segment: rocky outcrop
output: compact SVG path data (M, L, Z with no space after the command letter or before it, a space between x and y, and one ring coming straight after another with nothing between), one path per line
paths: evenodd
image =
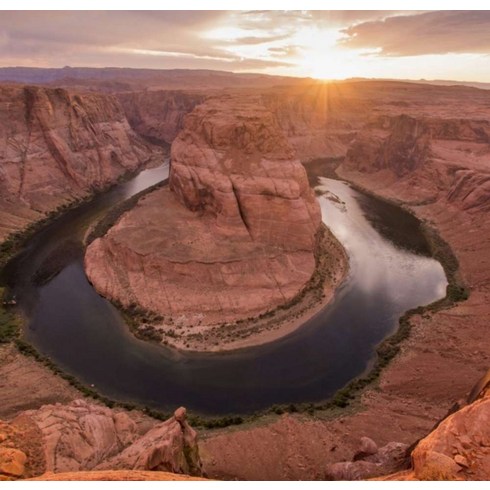
M404 465L406 458L407 444L395 442L391 442L378 449L374 441L366 437L362 437L359 451L354 455L353 461L340 462L327 465L325 472L325 479L337 481L344 480L364 480L395 471Z
M430 155L430 134L428 126L425 121L405 115L401 115L393 117L382 117L368 125L366 129L359 134L347 151L346 162L346 167L361 171L374 172L384 169L390 169L399 177L406 175L423 165Z
M197 435L187 422L185 409L181 407L175 411L174 416L165 422L156 426L116 456L98 465L97 469L123 469L153 471L165 471L175 473L182 473L190 475L198 475L202 473L198 449L196 441Z
M250 236L253 241L280 246L286 249L312 251L314 247L314 236L320 221L319 207L309 186L305 171L277 124L272 113L261 104L260 99L246 99L235 97L224 97L212 101L197 108L187 117L185 127L172 146L171 158L170 187L181 203L192 211L202 211L215 216L217 225L224 233L245 238Z
M51 211L60 205L81 197L116 181L118 177L137 168L151 156L151 148L131 130L120 104L113 96L98 94L74 94L62 89L52 89L30 86L1 86L0 91L0 238Z
M57 404L44 406L37 410L24 412L24 416L31 417L42 432L46 465L46 470L55 472L66 471L77 471L83 469L91 469L108 458L118 453L137 439L138 435L135 424L124 412L116 413L105 407L92 404L82 400L76 400L67 405Z
M376 175L376 183L384 185L394 185L398 196L413 203L443 200L463 211L474 212L487 210L490 196L490 175L487 164L490 153L490 121L478 120L412 116L403 114L394 116L381 116L371 121L357 135L347 152L342 170L346 176L350 172Z
M327 465L324 478L334 480L363 480L377 477L382 480L489 480L490 473L490 370L477 384L468 397L467 403L461 402L461 407L456 406L447 417L441 420L429 434L417 443L410 454L408 445L392 442L379 449L373 441L366 437L361 438L360 447L351 461L339 462ZM395 472L405 467L409 456L411 461L411 469Z
M434 431L419 442L412 453L413 475L415 479L430 480L434 479L455 480L461 479L470 480L488 480L490 476L490 390L488 384L475 401L456 412L440 423Z
M11 478L9 477L17 478L21 477L24 473L25 469L25 464L27 457L24 452L14 448L10 448L0 447L0 481L3 478Z
M456 203L465 211L473 213L486 212L490 209L490 172L483 172L467 169L459 169L454 172L453 180L447 195L447 199L449 203Z
M202 93L193 92L154 90L150 91L146 90L141 92L124 92L116 95L124 110L129 123L135 132L153 143L163 145L170 145L182 128L184 121L184 116L193 110L195 106L203 102L206 96Z
M87 275L101 293L128 306L134 303L174 319L183 315L193 325L230 321L265 311L294 297L311 277L315 266L315 236L320 223L320 211L304 170L270 112L261 104L260 98L229 97L210 98L186 117L184 129L173 142L169 189L158 190L143 198L133 210L125 214L106 236L93 242L87 249L85 260Z
M476 386L468 398L467 404L441 421L436 428L418 443L411 454L412 468L408 471L389 475L382 479L391 480L468 480L489 481L490 475L490 370Z
M459 119L446 119L411 116L406 114L401 114L394 116L381 116L369 122L359 133L347 151L345 167L349 169L353 169L365 172L374 172L385 169L393 171L398 177L402 177L418 169L430 161L444 158L449 161L456 160L448 151L447 142L452 142L452 152L468 152L470 148L467 144L474 144L479 153L485 150L485 146L490 145L490 123L486 121L478 121ZM459 141L464 145L454 145ZM442 154L445 149L446 153Z
M171 418L160 424L144 419L137 413L114 410L82 400L77 400L67 404L46 405L36 410L22 412L10 424L0 423L0 473L8 477L27 477L46 472L76 472L96 469L101 470L125 469L147 471L166 471L200 476L201 468L196 433L186 421L186 412L184 408L179 408ZM29 468L24 475L24 465Z

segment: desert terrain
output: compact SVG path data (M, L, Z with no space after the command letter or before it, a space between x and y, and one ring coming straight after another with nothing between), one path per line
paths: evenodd
M489 479L488 380L470 393L489 368L490 224L490 92L478 88L381 81L322 83L309 80L260 79L260 83L210 75L208 92L201 86L203 74L187 75L170 88L152 76L138 80L138 86L117 83L120 73L96 82L92 79L21 80L0 85L0 160L0 228L4 239L70 202L84 198L167 153L171 144L170 185L146 195L87 249L86 270L97 290L127 306L134 302L166 319L174 314L209 315L211 326L220 315L228 323L259 314L295 298L319 267L315 257L320 219L318 205L307 181L322 173L315 161L322 158L327 172L411 211L449 245L457 260L446 264L454 282L444 305L410 316L410 333L381 375L341 408L271 415L236 426L219 429L199 429L198 441L180 411L163 424L142 413L78 400L80 393L42 364L17 352L12 342L2 345L0 389L9 396L2 400L1 472L5 478L36 477L43 473L99 470L168 471L228 479L361 479L373 477L408 479ZM320 285L326 300L345 275L344 253L332 238L322 250L336 259L324 265L334 279ZM90 442L81 455L74 448L81 438ZM319 303L310 297L306 314L312 314ZM66 425L71 427L68 441L60 439ZM434 430L435 425L454 409L461 407ZM151 441L163 432L162 448ZM168 276L163 289L159 282L163 269ZM199 285L204 277L210 289L204 293ZM190 345L203 350L205 339ZM18 82L41 83L34 88Z

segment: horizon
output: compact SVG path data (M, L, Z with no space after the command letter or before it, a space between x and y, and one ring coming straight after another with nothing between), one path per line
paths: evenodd
M12 65L8 66L0 66L0 71L9 69L13 70L17 69L26 70L63 70L67 69L76 70L124 70L147 71L161 72L180 71L203 72L210 72L223 73L235 75L247 75L264 76L274 78L289 78L292 80L310 80L313 82L334 83L349 82L366 82L373 81L409 83L430 84L441 84L449 86L451 82L458 86L466 86L474 88L481 88L488 85L490 90L490 82L472 80L440 79L419 78L373 77L356 77L325 79L305 76L303 77L292 75L280 75L249 71L245 72L204 68L138 68L127 66L102 66L98 67L90 66L69 66L35 67L24 65ZM10 82L17 83L25 83L16 79L0 79L0 83ZM84 78L80 77L81 81Z
M490 29L490 11L413 11L401 10L293 11L169 11L4 11L0 21L0 66L4 68L19 67L58 69L65 67L170 70L174 69L209 70L325 80L376 79L443 81L490 83L490 67L488 63L490 44L487 33Z

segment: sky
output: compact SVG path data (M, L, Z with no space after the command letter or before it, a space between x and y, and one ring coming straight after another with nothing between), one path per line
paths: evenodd
M215 69L239 72L257 72L280 75L305 76L323 79L339 79L355 77L415 79L437 79L490 82L490 11L275 11L2 11L0 17L0 66L24 66L47 67L78 66L106 67Z

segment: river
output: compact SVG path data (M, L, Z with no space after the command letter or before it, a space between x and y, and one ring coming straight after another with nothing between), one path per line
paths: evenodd
M118 311L95 291L85 276L81 243L89 225L104 216L110 208L146 188L168 177L168 165L143 171L137 177L98 196L94 200L68 212L38 232L29 242L25 249L6 269L8 281L26 318L25 339L69 373L112 399L139 403L157 409L170 410L182 405L193 411L204 414L249 413L279 403L313 402L326 399L368 368L374 360L376 346L397 328L398 319L407 309L430 303L444 296L447 283L442 266L428 255L428 248L417 220L404 211L353 189L342 181L320 178L318 190L323 219L347 250L350 261L350 272L331 303L293 333L269 344L227 353L185 353L138 340L132 336ZM46 262L62 252L68 245L78 244L59 267L59 272L47 281L40 282L33 279Z

